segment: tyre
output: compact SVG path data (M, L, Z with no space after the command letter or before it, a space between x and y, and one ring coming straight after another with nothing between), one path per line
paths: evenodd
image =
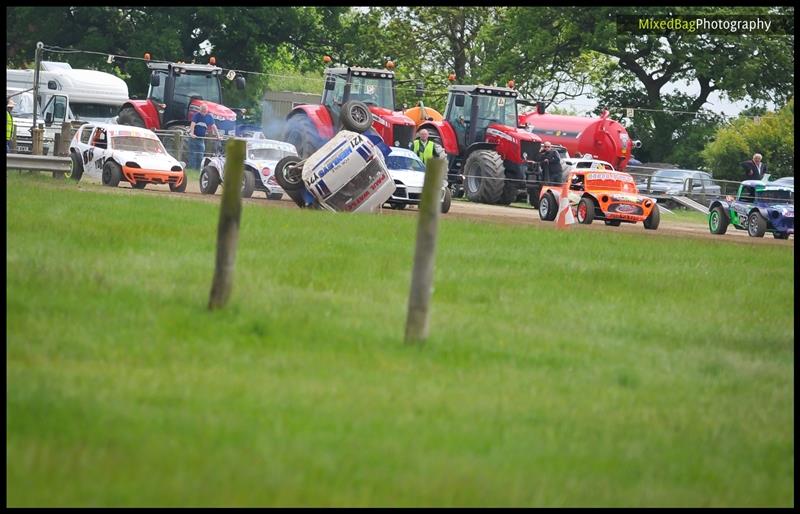
M65 177L72 180L76 182L80 181L84 171L83 163L79 155L74 152L71 152L71 164L70 171L65 174Z
M452 201L452 193L450 188L445 188L444 196L442 200L441 207L441 213L446 214L450 209Z
M752 237L763 237L766 231L767 225L766 219L757 211L753 211L748 217L747 222L747 226L748 234Z
M611 226L618 227L621 225L621 220L605 220L605 225Z
M527 188L528 204L537 209L539 208L539 204L540 186L533 186Z
M294 156L288 156L283 158L276 164L274 173L276 180L287 195L300 207L305 207L305 202L303 201L302 194L304 187L302 180L302 165L303 161L300 157Z
M267 199L270 200L281 200L283 196L283 194L281 193L267 193Z
M143 120L133 107L127 106L122 109L119 114L117 118L117 123L121 125L126 125L139 127L146 128Z
M365 102L351 100L342 105L340 117L342 125L345 129L360 133L364 132L370 128L372 124L372 114Z
M709 225L709 229L712 234L725 234L729 224L724 208L717 204L710 212L708 221Z
M504 188L505 176L502 158L495 152L491 150L477 150L469 155L464 166L465 180L465 195L471 201L480 203L495 204L500 202Z
M510 177L506 177L500 199L499 204L502 205L509 205L517 200L520 188L524 182Z
M133 188L138 189L144 189L147 183L144 181L138 181L132 185Z
M389 202L389 205L391 209L398 210L403 210L406 208L407 204L403 203L393 202Z
M211 195L215 194L220 183L220 177L217 169L211 166L205 166L201 171L199 179L200 189L201 193Z
M183 179L180 185L178 185L171 183L169 185L171 191L174 192L178 192L182 193L186 191L187 184L188 182L188 178L185 171L183 173Z
M773 237L776 239L788 239L789 237L789 233L787 232L773 232Z
M109 160L103 165L102 177L102 181L103 185L111 187L117 187L119 183L122 178L122 174L120 166L113 161Z
M321 140L316 128L305 114L297 114L288 119L284 133L283 140L295 146L299 156L303 159L307 158L322 146Z
M245 168L243 171L241 197L244 198L251 198L255 189L255 177L252 170Z
M584 197L578 202L576 217L578 222L582 224L590 224L593 222L595 215L595 205L594 200L588 197Z
M544 221L553 221L557 214L558 205L554 195L550 190L540 199L538 207L540 219Z
M644 220L643 224L645 229L652 230L657 229L660 223L660 210L658 204L655 204L649 216Z

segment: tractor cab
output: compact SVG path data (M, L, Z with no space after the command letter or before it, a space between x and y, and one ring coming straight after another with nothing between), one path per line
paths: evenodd
M516 99L518 93L512 89L506 88L479 86L452 86L449 91L450 95L446 109L444 118L452 125L458 140L459 152L476 142L483 142L497 131L505 133L510 132L516 132L518 117ZM487 132L491 125L497 125L491 131Z
M394 73L386 70L348 67L350 68L328 68L325 72L325 89L323 94L322 103L330 110L332 119L337 125L341 125L340 116L341 108L344 103L352 100L364 102L372 109L377 107L389 111L394 110Z

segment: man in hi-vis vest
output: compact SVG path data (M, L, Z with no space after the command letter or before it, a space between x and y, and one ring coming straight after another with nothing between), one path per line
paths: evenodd
M418 132L418 137L413 142L412 147L412 151L420 157L425 165L429 159L439 154L439 151L435 147L435 143L429 139L429 132L425 129L423 129Z

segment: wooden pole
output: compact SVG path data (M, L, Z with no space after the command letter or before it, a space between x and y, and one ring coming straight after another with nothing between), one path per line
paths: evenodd
M246 141L230 139L227 144L225 166L224 171L225 183L222 195L218 228L217 241L216 264L208 306L209 310L221 308L227 303L233 284L233 277L241 212L241 186L246 146Z
M429 304L432 295L436 244L439 214L441 209L441 194L446 162L442 159L434 158L428 161L419 212L416 245L409 300L405 337L405 344L422 344L428 338Z

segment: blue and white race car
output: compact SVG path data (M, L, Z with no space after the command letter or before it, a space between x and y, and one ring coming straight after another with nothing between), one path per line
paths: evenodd
M396 186L395 191L387 202L392 209L403 209L408 205L419 205L421 198L426 168L422 161L413 151L393 146L390 153L386 159L387 166ZM447 213L450 209L452 198L452 192L447 186L448 182L444 179L442 188L441 213Z
M278 200L282 198L284 191L276 181L274 171L279 161L285 157L298 156L294 145L279 141L260 138L247 138L242 185L242 198L250 198L255 190L265 192L267 199ZM209 157L203 157L201 173L199 179L201 192L205 194L214 194L224 178L225 157L221 152Z
M300 208L313 207L338 212L372 212L378 210L391 196L396 188L383 159L389 150L377 134L363 134L342 130L305 160L295 156L284 157L275 167L275 177L278 183Z
M794 209L793 186L771 182L767 182L767 175L761 180L750 180L742 182L735 198L729 196L723 200L715 200L710 206L708 222L710 232L714 234L725 234L730 223L737 229L746 230L751 237L763 237L766 232L772 232L774 239L787 239L794 231Z

